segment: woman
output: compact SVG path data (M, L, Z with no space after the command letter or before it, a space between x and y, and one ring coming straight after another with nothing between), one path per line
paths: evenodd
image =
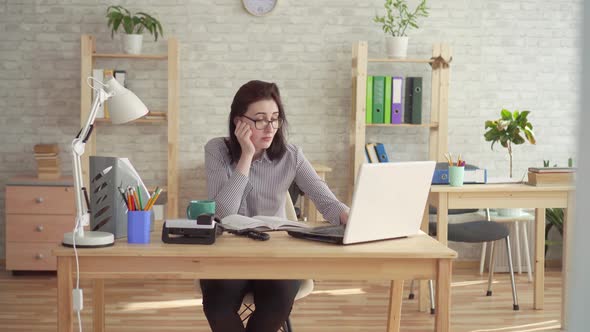
M216 214L221 218L231 214L239 214L247 216L264 215L286 218L285 211L286 194L293 180L315 204L324 217L333 224L347 223L349 208L338 200L314 170L300 148L286 143L285 132L287 121L277 85L261 81L251 81L241 86L234 97L229 118L229 138L214 138L205 145L205 158L209 199L216 200ZM300 284L299 280L200 280L203 297L203 308L213 332L253 331L260 332L276 332L289 315ZM238 314L243 297L252 291L256 308L245 329Z

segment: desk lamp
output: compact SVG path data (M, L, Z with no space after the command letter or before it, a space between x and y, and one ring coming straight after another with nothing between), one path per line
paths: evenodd
M69 232L64 235L62 245L72 247L102 247L109 246L114 244L114 235L108 232L92 231L84 232L84 226L89 225L90 217L88 196L86 188L81 186L83 185L81 162L81 157L84 153L86 143L92 132L95 120L98 110L106 101L110 99L109 107L110 113L110 119L113 124L120 124L135 120L147 114L149 110L135 94L121 85L116 79L112 78L104 84L89 77L87 82L90 86L90 79L95 83L91 87L96 92L96 96L86 123L72 142L73 167L76 203L76 223L73 232ZM84 207L82 195L84 195L86 206L86 210Z

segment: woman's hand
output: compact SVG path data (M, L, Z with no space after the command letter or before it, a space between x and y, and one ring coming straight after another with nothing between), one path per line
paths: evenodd
M251 140L252 131L249 125L245 122L238 119L236 123L236 128L234 132L236 136L241 147L242 152L242 156L253 157L255 153L255 149L254 145Z
M347 211L343 211L340 215L340 224L344 224L343 225L347 224L348 219L349 215Z

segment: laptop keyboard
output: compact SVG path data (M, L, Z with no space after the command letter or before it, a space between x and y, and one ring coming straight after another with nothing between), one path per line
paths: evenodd
M308 229L308 232L314 234L329 235L338 236L342 236L344 235L345 225L329 225L327 226L321 226L315 227Z

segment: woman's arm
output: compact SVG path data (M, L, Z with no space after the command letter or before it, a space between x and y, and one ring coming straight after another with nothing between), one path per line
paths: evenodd
M313 167L303 154L301 149L297 147L297 161L295 181L299 187L314 203L322 215L332 224L345 224L348 218L349 208L337 199L327 185L317 174Z
M231 214L237 214L248 183L248 177L241 172L236 170L230 176L228 171L229 167L229 160L224 157L225 142L221 139L217 139L209 142L205 147L205 162L207 178L208 198L216 201L216 214L221 218Z

